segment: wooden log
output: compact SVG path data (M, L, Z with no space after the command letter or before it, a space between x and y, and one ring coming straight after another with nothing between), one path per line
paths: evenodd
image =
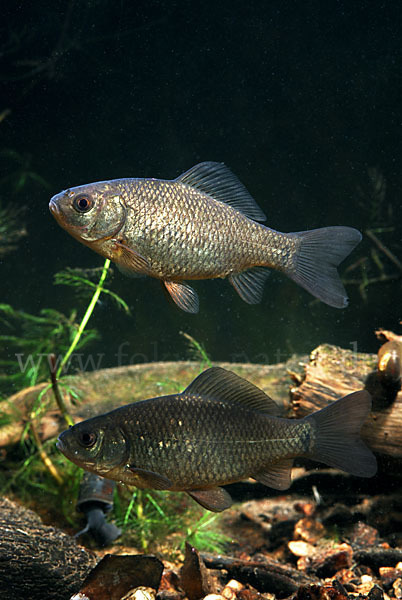
M38 515L32 511L24 508L3 497L0 501L0 598L10 600L20 600L24 598L31 600L54 600L69 599L71 595L79 590L82 583L97 561L96 557L77 544L76 540L56 528L43 525Z
M367 419L362 429L362 437L374 451L397 458L402 458L402 392L398 393L392 402L386 403L376 384L375 376L377 360L377 356L355 352L328 345L321 345L311 353L310 359L305 368L305 377L300 385L295 385L291 390L291 404L296 417L302 417L326 406L331 402L347 394L367 388L373 396L373 411Z

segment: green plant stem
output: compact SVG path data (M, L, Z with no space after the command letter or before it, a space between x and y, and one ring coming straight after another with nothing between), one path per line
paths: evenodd
M59 367L56 374L56 378L59 378L63 368L66 363L75 349L80 339L91 316L95 306L102 291L103 285L105 281L110 264L110 260L106 258L100 278L95 291L89 304L82 320L79 326L76 334Z
M56 370L56 357L54 354L50 354L48 357L50 368L52 388L53 393L60 411L68 427L74 425L74 421L70 414L64 401L64 399L58 385Z
M32 421L30 424L31 431L33 435L35 442L37 446L39 455L42 461L52 476L57 482L60 486L63 482L63 480L61 476L55 466L46 452L40 439L35 426Z

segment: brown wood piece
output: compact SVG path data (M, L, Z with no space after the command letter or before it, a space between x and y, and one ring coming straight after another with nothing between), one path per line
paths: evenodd
M244 560L225 556L216 556L206 553L200 553L208 569L223 569L228 572L229 576L243 583L251 585L260 592L267 592L276 594L278 598L284 598L296 592L300 585L307 585L318 581L316 577L307 575L288 565L280 563L265 556L263 561Z
M77 545L76 540L56 528L43 525L37 514L3 497L0 501L0 597L9 600L20 600L24 598L31 600L58 600L69 597L80 589L82 583L97 561L96 557Z

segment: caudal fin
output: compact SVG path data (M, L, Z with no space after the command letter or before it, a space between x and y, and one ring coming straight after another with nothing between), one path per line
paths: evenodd
M347 295L336 268L349 254L360 241L362 237L359 231L353 228L336 226L288 234L292 236L297 236L300 240L300 246L296 255L293 270L286 271L287 275L307 290L313 295L327 304L337 308L344 308L348 303Z
M317 461L361 477L371 477L377 472L377 464L375 456L360 438L360 429L371 409L371 396L367 391L364 390L350 394L305 418L316 425L314 447L309 457Z

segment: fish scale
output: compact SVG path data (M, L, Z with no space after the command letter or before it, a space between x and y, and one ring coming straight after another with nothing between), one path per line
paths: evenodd
M88 470L108 478L145 488L153 488L174 491L185 491L205 508L216 511L225 510L231 503L230 495L219 486L251 477L275 489L289 488L293 457L305 456L365 477L373 475L376 470L376 459L359 438L360 428L370 409L371 403L370 395L365 391L354 393L303 419L297 420L278 417L278 407L262 390L231 372L214 366L201 374L180 394L154 398L127 405L100 416L78 423L59 436L58 447L69 459Z

